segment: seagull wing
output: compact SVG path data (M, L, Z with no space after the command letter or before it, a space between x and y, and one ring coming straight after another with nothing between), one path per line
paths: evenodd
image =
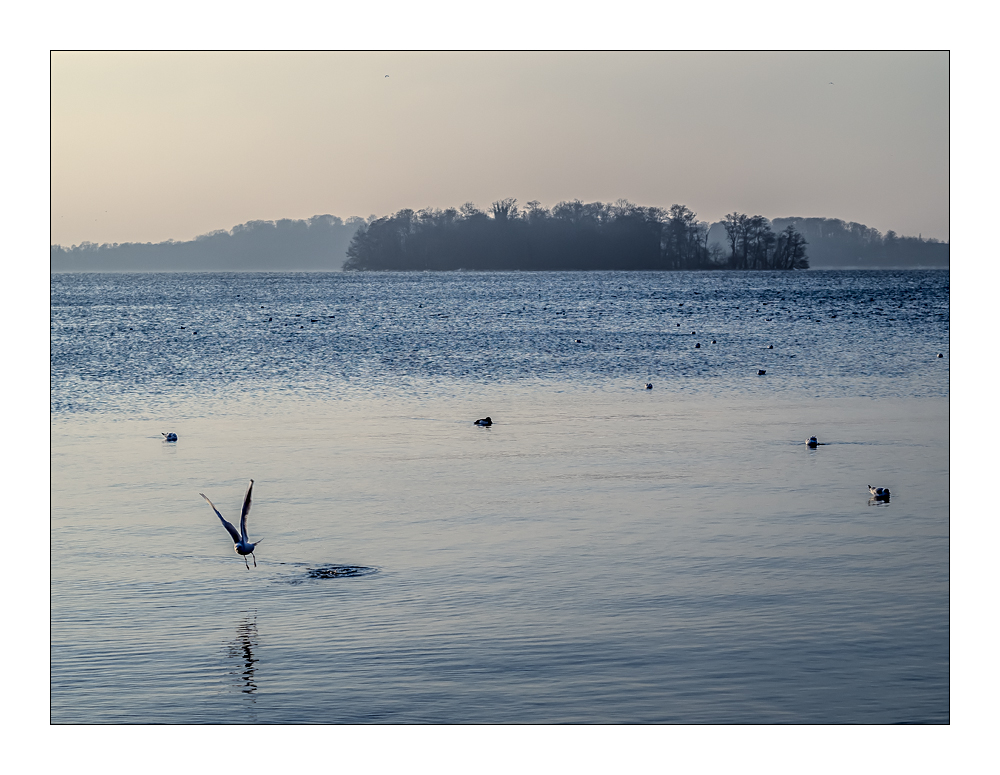
M248 516L251 506L251 494L254 481L251 478L245 498L242 509L240 525L242 536L242 540L249 543L246 525Z
M241 542L241 537L232 524L225 520L221 514L210 500L204 494L199 493L208 503L220 520L233 539L235 544Z

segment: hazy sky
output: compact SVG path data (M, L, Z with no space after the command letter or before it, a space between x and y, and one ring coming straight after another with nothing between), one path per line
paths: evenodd
M949 239L949 62L947 53L579 53L56 53L52 55L52 242L62 244L184 239L253 219L302 218L323 213L366 216L410 208L459 206L469 200L483 207L503 196L552 205L565 199L613 201L621 197L643 205L687 204L704 220L716 220L733 210L766 216L834 216L903 234Z

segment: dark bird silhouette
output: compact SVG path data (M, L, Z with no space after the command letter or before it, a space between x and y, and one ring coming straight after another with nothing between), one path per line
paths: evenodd
M487 427L493 424L491 417L487 416L486 418L479 419L474 422L475 425Z
M254 557L254 568L256 564L254 552L255 546L260 543L261 539L253 543L249 542L247 530L247 518L251 505L251 494L254 481L251 479L243 504L240 523L240 532L236 531L235 527L225 519L214 505L203 493L199 493L208 503L234 541L234 549L237 554L243 556L248 570L250 565L246 560L246 554Z

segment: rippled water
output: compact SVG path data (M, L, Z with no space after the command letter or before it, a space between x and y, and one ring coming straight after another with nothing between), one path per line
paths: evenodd
M809 272L799 273L704 273L204 275L54 275L52 285L52 716L54 722L943 722L949 720L948 579L948 272ZM250 538L264 537L249 570L199 493L204 491L233 523L249 478L255 479ZM889 504L869 499L868 483L892 489ZM815 433L825 445L810 451L802 441ZM471 425L490 414L494 427Z

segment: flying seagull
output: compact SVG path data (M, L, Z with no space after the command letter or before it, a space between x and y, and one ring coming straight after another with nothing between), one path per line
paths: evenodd
M249 571L249 565L246 560L246 555L253 555L255 547L262 539L250 544L247 533L247 518L251 505L251 494L254 481L251 479L243 504L240 525L240 532L237 532L236 528L224 518L214 505L203 493L199 493L209 504L235 542L234 549L237 554L243 556ZM256 567L256 560L254 555L254 567Z

